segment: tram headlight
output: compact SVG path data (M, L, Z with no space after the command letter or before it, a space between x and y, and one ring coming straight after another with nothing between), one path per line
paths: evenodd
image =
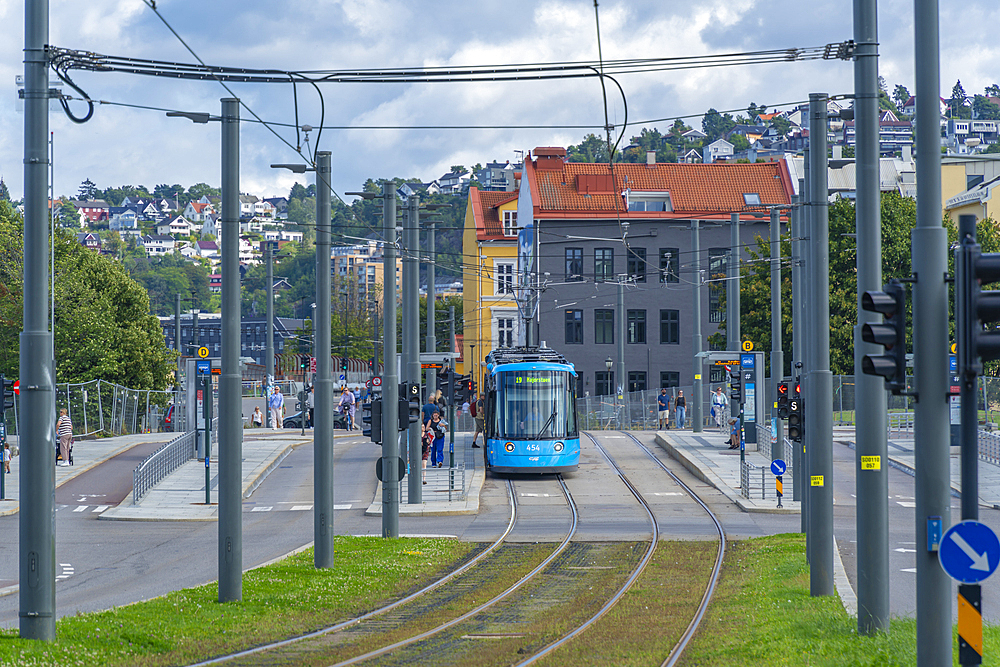
M513 452L515 448L515 446L513 442L506 442L504 446L506 451L509 452Z
M554 445L554 451L558 453L558 452L562 452L564 448L564 444L561 442L556 442Z

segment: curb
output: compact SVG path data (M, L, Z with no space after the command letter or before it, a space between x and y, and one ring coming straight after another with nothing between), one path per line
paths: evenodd
M858 613L858 604L856 594L851 584L842 561L839 551L839 547L835 538L833 539L834 559L834 582L836 591L847 614L857 619Z
M761 507L747 502L742 496L733 493L733 489L713 473L704 471L670 440L661 433L656 433L655 442L682 465L686 469L697 478L703 482L713 487L720 492L732 503L739 507L743 512L750 513L781 514L800 514L800 510L793 508Z
M467 515L478 514L480 501L479 497L485 481L485 471L477 467L473 472L469 490L465 501L461 503L462 507L453 509L429 507L426 501L418 505L414 505L400 503L399 516L434 516ZM372 503L365 511L365 516L382 516L382 482L378 482ZM446 502L445 504L459 504Z

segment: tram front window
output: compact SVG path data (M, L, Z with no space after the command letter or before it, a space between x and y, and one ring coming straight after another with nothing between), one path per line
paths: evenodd
M564 371L513 371L501 373L502 401L497 410L498 432L502 438L537 440L559 439L577 435L573 378Z

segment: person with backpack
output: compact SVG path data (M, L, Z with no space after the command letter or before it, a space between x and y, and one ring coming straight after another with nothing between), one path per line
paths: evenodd
M482 397L480 394L470 406L470 411L475 421L475 430L472 443L472 448L481 448L476 442L478 435L482 432L485 441L485 415Z

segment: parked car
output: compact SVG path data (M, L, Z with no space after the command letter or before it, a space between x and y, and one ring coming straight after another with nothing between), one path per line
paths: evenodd
M287 428L302 429L302 412L297 412L285 417L282 423L283 428ZM344 415L335 414L334 415L334 429L346 429L346 419Z

